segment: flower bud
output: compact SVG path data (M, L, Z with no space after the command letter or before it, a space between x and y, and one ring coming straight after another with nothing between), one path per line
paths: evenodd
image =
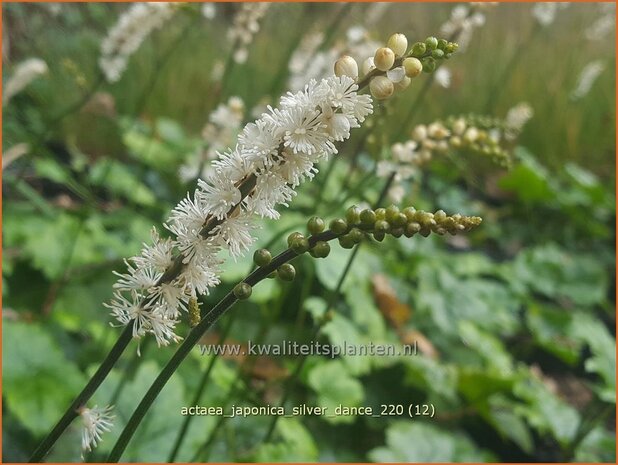
M377 69L382 71L386 71L392 67L394 63L395 57L394 51L387 47L382 47L377 50L374 56L374 63Z
M236 298L240 300L245 300L249 298L251 296L252 292L252 287L248 284L244 282L241 282L236 285L233 290L233 293Z
M376 220L377 220L376 215L374 211L370 209L366 209L360 212L360 221L362 225L373 226Z
M413 45L412 50L412 55L416 57L420 57L426 53L427 47L425 43L421 42L417 42Z
M300 255L308 251L310 247L310 245L307 239L305 238L296 238L292 243L290 247L296 253Z
M417 142L421 142L425 140L427 137L427 129L425 125L418 125L413 129L412 134L412 139Z
M271 261L272 260L272 256L270 252L266 249L259 249L257 250L256 250L253 256L253 260L256 265L261 267L264 266L268 265Z
M434 37L428 37L427 39L426 37L425 43L428 49L433 51L433 50L437 49L438 45L438 39Z
M391 35L387 42L387 47L391 49L397 57L401 57L406 53L408 46L408 41L405 35L400 33L396 33Z
M403 60L403 68L404 66L406 76L413 78L417 76L422 72L423 68L421 61L416 58L410 57Z
M364 75L365 75L376 69L373 57L369 57L362 63L361 70Z
M436 63L434 58L430 57L427 57L422 60L423 69L426 73L430 73L434 71L436 67Z
M345 55L338 59L335 63L334 68L334 72L337 77L344 76L344 75L355 79L358 77L358 65L355 59L349 56Z
M356 242L355 242L350 234L346 234L342 236L340 236L338 240L341 247L345 249L349 249L353 248L356 244Z
M290 263L286 263L282 265L277 269L277 276L283 281L293 281L296 275L296 271L293 265L289 264Z
M293 232L288 236L287 241L288 247L291 247L294 242L299 239L303 239L304 237L304 235L302 233L298 232Z
M311 255L315 257L316 258L326 258L329 254L331 249L329 244L327 242L323 241L318 241L315 245L313 249L311 251Z
M375 210L376 220L384 220L386 217L386 209L384 208L378 208Z
M315 235L320 233L324 231L325 225L325 223L323 219L319 217L315 216L314 216L309 219L309 220L307 224L307 228L310 234Z
M348 226L345 220L344 220L340 218L336 218L338 219L333 219L329 224L329 229L338 235L345 233L347 230Z
M354 205L354 206L349 207L346 212L346 220L348 224L356 224L360 222L360 209L358 206Z
M393 94L394 90L394 86L392 82L387 77L383 76L377 76L372 78L370 82L370 92L376 99L381 100L389 98Z

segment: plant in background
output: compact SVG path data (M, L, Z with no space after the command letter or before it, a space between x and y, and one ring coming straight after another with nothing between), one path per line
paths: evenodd
M159 28L172 17L178 7L175 3L161 2L149 2L147 3L135 3L125 12L121 15L116 24L109 32L101 44L101 55L99 59L99 65L108 82L117 82L121 77L127 66L129 59L139 48L148 35L153 31Z
M233 19L233 27L229 30L228 37L235 45L233 57L236 63L242 64L248 59L248 48L255 36L260 30L260 21L266 13L271 4L264 2L259 3L243 3Z
M34 80L48 72L47 64L42 60L38 58L30 58L18 64L15 68L7 82L3 85L2 100L2 105L4 106L8 104L11 99L29 85Z

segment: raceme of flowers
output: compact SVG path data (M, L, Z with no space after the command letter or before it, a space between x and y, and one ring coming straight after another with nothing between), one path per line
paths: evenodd
M260 21L267 11L270 5L269 3L262 2L258 3L245 3L241 4L240 9L233 20L233 26L229 31L228 37L232 41L237 42L237 47L233 57L235 62L240 63L246 62L248 55L248 47L252 42L255 35L260 31Z
M508 166L510 162L510 154L501 145L519 133L525 123L532 115L532 111L527 104L520 104L509 112L508 119L504 121L494 118L471 115L466 117L450 118L443 122L438 121L427 125L418 125L412 130L411 139L403 143L396 143L391 148L392 159L388 160L383 160L378 163L377 172L378 177L388 177L393 176L393 183L388 193L390 200L399 204L403 199L405 192L403 182L417 175L419 169L433 159L435 154L444 154L454 151L464 151L491 157L494 162L501 166Z
M580 74L576 86L570 96L572 100L579 100L588 94L597 79L605 69L606 66L602 60L595 60L585 65Z
M176 206L165 225L172 237L163 240L153 228L152 244L145 245L140 254L127 261L127 273L117 273L114 298L108 306L116 319L123 325L132 325L133 336L139 338L150 332L161 346L180 339L174 331L182 312L187 310L189 300L208 293L209 289L219 284L219 267L223 262L220 251L226 250L234 259L242 255L253 245L253 221L256 216L276 219L280 216L276 209L280 205L287 206L295 194L294 189L304 180L313 178L317 170L315 163L337 153L335 142L347 139L352 128L357 128L372 111L371 96L357 94L358 86L349 76L333 76L320 82L312 81L302 91L282 97L279 108L271 108L256 121L245 126L235 147L220 154L212 163L213 173L203 180L198 180L198 188Z
M5 106L15 95L19 93L37 78L46 73L48 70L47 64L42 59L36 58L31 58L25 60L17 65L8 81L3 85L2 105Z
M163 2L149 2L145 3L135 3L124 13L120 17L101 44L101 56L99 60L99 65L108 82L117 82L121 77L127 66L129 58L137 51L145 39L152 31L161 27L166 21L172 17L177 7L173 3Z

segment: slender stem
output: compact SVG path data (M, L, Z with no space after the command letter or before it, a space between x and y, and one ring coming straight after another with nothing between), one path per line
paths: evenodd
M197 405L206 387L207 383L216 361L218 358L218 353L214 353L211 358L206 369L203 374L197 389L190 405ZM174 462L180 449L193 416L187 415L184 420L180 430L177 436L167 461L170 463ZM226 340L233 326L237 313L233 313L229 318L217 342L220 345Z
M201 321L189 334L155 380L137 407L118 439L108 458L108 462L117 462L121 456L142 420L156 398L176 370L205 332L209 330L223 314L236 303L237 299L233 292L229 292ZM291 249L287 249L272 260L269 265L255 269L243 282L253 286L264 279L273 271L283 264L299 256ZM331 231L327 231L309 238L310 247L319 241L326 241L334 239L337 235Z
M29 460L31 463L41 462L61 435L69 425L78 415L78 409L84 405L94 393L109 373L124 351L132 339L132 335L133 325L127 325L124 329L117 341L88 383L76 398L56 425L48 435L41 443L33 453Z

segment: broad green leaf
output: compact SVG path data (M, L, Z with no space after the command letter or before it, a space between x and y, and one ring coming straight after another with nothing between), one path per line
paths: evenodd
M29 324L5 320L3 324L3 395L7 401L5 407L10 409L23 425L36 436L41 436L50 430L85 384L85 378L73 363L67 359L45 327L38 324Z
M255 455L254 460L259 463L268 462L314 462L318 460L318 447L307 428L305 428L299 420L295 418L281 418L277 424L277 431L281 436L283 442L269 443L261 445Z

